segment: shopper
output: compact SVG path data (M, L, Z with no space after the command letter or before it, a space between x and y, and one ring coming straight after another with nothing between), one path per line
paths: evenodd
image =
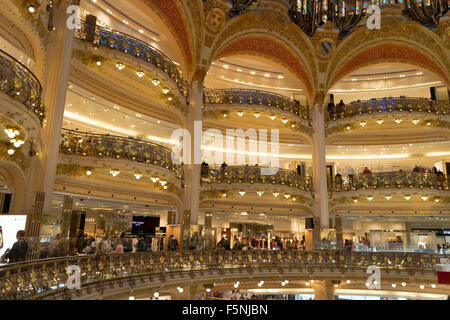
M177 250L178 242L176 238L175 239L173 235L170 235L168 243L168 247L169 251L175 251Z
M5 252L5 254L0 258L1 262L4 262L6 259L10 263L25 261L26 256L28 249L28 245L26 241L25 240L25 231L21 230L19 230L16 235L17 242L13 244L13 246Z

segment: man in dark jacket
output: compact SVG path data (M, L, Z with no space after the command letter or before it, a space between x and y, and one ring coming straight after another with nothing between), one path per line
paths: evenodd
M26 256L28 249L28 245L26 241L25 240L25 233L23 230L19 230L16 235L17 242L13 244L12 248L7 250L5 254L1 257L1 261L5 261L7 258L9 263L13 263L18 262L25 261Z
M173 235L170 235L170 237L168 243L168 247L169 251L175 251L177 250L178 242L176 238L175 239Z

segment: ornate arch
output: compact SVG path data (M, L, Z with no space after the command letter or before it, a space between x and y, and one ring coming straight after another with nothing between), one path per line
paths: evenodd
M295 74L300 81L304 84L304 88L308 95L311 95L313 91L313 87L309 76L303 65L294 53L293 53L280 41L258 35L248 35L239 38L231 42L219 52L215 58L217 59L236 54L243 54L258 55L273 60L282 65Z
M399 17L394 16L390 16L382 19L382 29L378 30L372 30L365 28L361 28L345 40L339 45L327 71L327 79L326 86L328 91L340 78L357 69L371 64L383 62L399 62L417 66L431 71L435 74L449 87L450 81L450 62L448 49L442 46L443 41L438 35L426 28L416 23L410 22L406 22Z
M25 179L22 170L18 168L15 164L8 162L0 161L0 180L8 185L12 185L14 188L12 197L11 210L12 213L23 214L24 210L25 198L26 189L25 191Z
M194 61L194 46L192 36L194 34L188 18L188 12L181 1L173 0L141 0L145 5L149 7L155 12L157 12L160 18L168 28L183 52L186 65L191 66Z
M310 96L314 89L317 76L317 63L314 57L314 49L310 39L295 25L291 23L286 15L276 10L264 8L256 12L251 12L230 20L222 26L221 31L209 45L205 43L206 46L211 48L208 64L222 55L224 51L232 45L237 46L237 42L243 39L260 37L260 34L264 34L264 39L258 38L264 41L272 40L272 45L276 45L285 54L289 52L289 56L292 56L302 69L300 73L298 71L294 74L305 74L306 78L301 79L304 83L307 78ZM280 54L271 57L279 60ZM258 52L259 51L249 49L248 51ZM241 46L246 45L242 42Z

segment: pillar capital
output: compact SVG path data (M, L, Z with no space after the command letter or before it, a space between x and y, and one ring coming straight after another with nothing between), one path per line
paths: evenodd
M326 96L326 92L324 91L317 91L315 95L313 100L314 106L314 107L317 106L321 107L324 104ZM318 109L322 112L323 108Z
M203 83L206 76L207 70L205 67L198 67L195 71L192 77L190 82L191 86L196 82L199 83Z

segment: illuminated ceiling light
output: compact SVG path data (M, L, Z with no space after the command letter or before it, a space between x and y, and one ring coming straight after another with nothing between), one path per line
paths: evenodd
M394 120L396 121L395 122L398 124L400 124L402 121L402 119L398 118Z
M296 124L294 123L290 126L293 128L297 127L296 126Z
M137 172L135 173L134 174L135 178L138 180L142 178L143 174Z
M288 121L288 119L283 119L282 121L285 125Z
M110 170L110 172L109 173L115 177L120 174L120 171L118 170Z
M265 193L262 191L257 191L258 196L262 197L261 196Z
M292 196L290 194L286 194L283 196L287 199L288 199Z
M211 292L211 288L207 288L205 289L207 293L210 293Z
M238 282L237 284L236 282L234 285L235 288L238 288L239 286Z
M244 115L244 112L240 111L238 111L237 114L240 118L241 117Z
M228 116L226 112L224 112L223 115L224 119L225 118Z
M238 68L237 70L238 72L242 72L242 69Z
M5 129L4 131L8 136L11 139L15 137L15 136L19 134L19 131L11 129Z
M151 177L151 181L154 183L155 183L160 180L159 179L158 177Z
M391 195L387 195L385 196L386 200L389 200L393 197Z
M25 143L23 140L19 140L13 139L9 141L14 144L14 147L18 148Z
M392 287L395 288L396 288L396 284L394 283L392 283Z
M29 5L28 10L29 12L33 14L33 12L34 14L36 10L34 6L33 5Z
M308 281L306 281L305 284L306 286L310 286L310 282Z
M16 152L15 151L14 149L10 149L6 152L10 155L12 155Z
M268 117L272 120L275 120L276 118L276 116L275 115L271 115Z
M366 124L366 121L361 121L360 124L362 127L366 126L367 122Z
M253 71L250 72L251 75L255 75L256 73Z
M350 280L346 280L346 283L349 284L352 282Z
M418 119L414 119L413 121L412 119L412 123L416 125L420 122L419 121Z
M420 287L420 289L424 290L423 289L425 288L423 284L421 284Z
M101 61L97 61L96 64L97 66L101 66L102 62Z
M287 284L284 282L285 281L281 282L281 286L283 286L283 287Z
M311 283L314 284L314 280L311 280Z
M370 285L367 281L365 285L368 287L370 286Z
M273 192L273 195L276 199L279 195L279 193L277 192Z
M163 89L162 90L163 94L168 94L169 93L169 89L165 89L167 88Z
M280 75L279 74L278 79L284 79L284 76Z
M431 122L427 122L427 126L431 126Z
M242 197L243 196L247 193L244 191L239 191L239 193Z
M266 73L265 72L264 77L270 77L270 74Z
M159 183L163 186L165 186L168 182L165 180L160 180Z
M357 199L353 199L353 202L356 203L359 201Z
M257 118L258 118L262 115L258 112L257 112L253 115Z
M294 198L291 199L294 201L298 200L294 197Z
M177 289L179 293L183 293L184 289L180 287L177 288Z
M130 296L129 299L130 300L135 300L135 297L134 296Z
M126 66L122 63L118 62L116 65L116 68L119 70L123 70L125 67Z
M375 198L373 196L367 196L367 200L371 201Z
M433 289L437 287L436 286L435 284L431 284L431 286Z
M168 101L172 101L174 99L172 97L168 97Z
M221 195L225 198L227 195L228 194L224 193Z
M441 201L439 199L435 199L435 202L438 203Z
M166 190L168 189L168 186L164 186L163 189Z
M91 176L92 175L92 171L91 170L87 170L86 173L87 176Z
M346 130L350 130L351 129L350 125L347 125L346 128Z
M142 34L145 32L141 29L139 29L138 32Z
M146 74L142 71L137 71L136 74L139 78L141 78Z
M401 285L404 287L406 286L406 283L404 282L403 281Z
M411 198L411 196L409 195L405 195L404 198L409 201Z
M380 125L385 121L381 119L379 120L375 121Z
M152 79L152 84L153 82L154 86L158 86L160 83L160 81L156 79L154 79L153 81Z
M229 66L227 65L223 65L224 70L225 69L229 69Z
M422 196L421 199L425 201L428 200L428 196Z
M154 292L154 297L157 298L159 297L159 293L158 292Z

